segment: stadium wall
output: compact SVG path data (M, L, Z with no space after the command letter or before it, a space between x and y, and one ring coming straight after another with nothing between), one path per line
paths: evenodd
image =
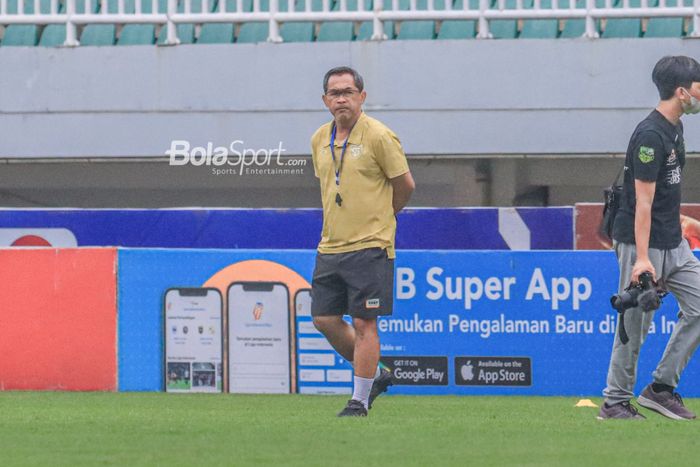
M288 155L309 155L309 135L329 118L320 100L322 74L333 65L349 64L358 68L366 77L368 96L366 111L387 123L401 136L407 153L416 155L603 154L624 152L631 129L656 102L656 92L650 79L651 66L664 54L700 55L700 41L673 39L558 40L397 41L375 42L212 45L161 47L0 48L0 90L0 157L27 158L162 157L173 140L189 140L193 145L229 145L238 139L248 148L276 148L281 141ZM687 134L699 133L700 120L688 119ZM700 140L688 138L688 151L700 151Z

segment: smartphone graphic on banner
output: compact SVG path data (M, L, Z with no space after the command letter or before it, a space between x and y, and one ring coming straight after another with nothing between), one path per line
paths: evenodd
M235 282L230 285L228 291L228 336L229 393L289 393L291 386L291 365L289 291L285 284L271 282Z
M304 289L299 289L295 295L295 309L297 317L302 316L311 317L311 289L303 288Z
M164 303L164 387L166 392L207 392L220 393L223 389L222 367L223 363L223 309L222 296L216 288L171 288L166 291Z
M302 394L352 394L352 369L349 363L345 362L335 351L323 335L315 328L311 314L311 290L307 288L296 291L294 302L296 330L297 362L297 391Z

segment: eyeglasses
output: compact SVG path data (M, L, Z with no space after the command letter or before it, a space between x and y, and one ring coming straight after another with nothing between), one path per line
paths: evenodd
M360 91L356 89L348 89L341 90L331 90L326 93L327 97L332 100L336 100L341 97L347 98L351 98L356 94L360 94Z

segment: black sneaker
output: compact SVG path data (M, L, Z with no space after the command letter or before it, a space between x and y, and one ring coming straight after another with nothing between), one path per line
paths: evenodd
M380 369L380 374L374 381L370 393L368 401L368 406L371 410L373 401L381 394L387 391L388 388L393 385L393 379L390 371L384 368Z
M368 413L362 402L352 399L348 401L346 407L336 416L340 417L344 417L348 416L355 417L366 417Z
M611 405L604 403L601 408L597 417L599 420L612 419L645 419L646 417L639 413L637 409L627 401Z
M674 393L665 391L658 392L654 392L650 383L643 391L637 400L640 405L644 407L655 411L669 418L677 420L686 420L695 419L696 415L685 407L681 397L678 393Z

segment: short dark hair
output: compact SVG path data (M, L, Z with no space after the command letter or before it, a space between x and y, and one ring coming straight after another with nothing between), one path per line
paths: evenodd
M331 76L338 75L348 74L352 75L355 85L360 92L363 92L364 84L362 76L355 70L353 68L345 66L331 68L324 76L323 85L324 95L328 90L328 82Z
M692 58L685 56L666 56L659 60L655 66L652 73L652 79L658 90L661 100L667 100L671 98L678 87L689 88L693 82L700 82L700 64Z

